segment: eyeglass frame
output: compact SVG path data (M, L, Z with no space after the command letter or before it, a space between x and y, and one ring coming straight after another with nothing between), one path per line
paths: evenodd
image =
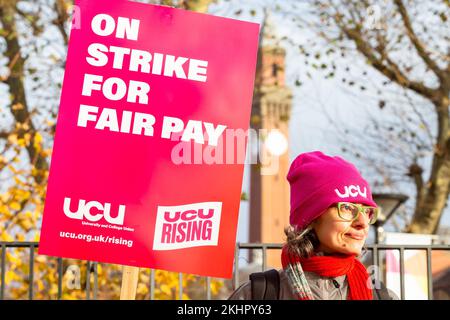
M334 205L337 208L338 216L345 221L352 222L358 219L359 215L363 210L368 208L373 209L374 209L375 218L373 222L371 224L371 219L366 215L369 219L369 224L371 225L375 224L378 218L380 212L380 208L371 206L366 206L349 202L339 202ZM341 206L345 204L354 206L358 208L358 212L354 218L350 220L343 217L342 218L341 211Z

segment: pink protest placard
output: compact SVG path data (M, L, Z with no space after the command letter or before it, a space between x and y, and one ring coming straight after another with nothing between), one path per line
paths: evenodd
M258 41L259 25L166 7L125 1L81 0L77 2L79 18L71 32L66 69L57 124L39 247L39 254L174 271L219 277L231 277L243 172L242 151L245 158L245 144L236 143L236 133L247 131L249 124Z

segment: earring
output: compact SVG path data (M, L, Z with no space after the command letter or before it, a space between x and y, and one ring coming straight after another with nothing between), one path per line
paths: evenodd
M298 237L299 239L301 238L306 234L313 229L311 226L308 226L307 228L302 231Z
M365 258L363 257L367 254L368 250L365 246L362 248L361 255L360 253L359 258Z

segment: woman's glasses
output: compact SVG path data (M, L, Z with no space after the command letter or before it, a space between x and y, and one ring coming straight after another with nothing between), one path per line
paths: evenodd
M380 209L375 207L368 206L364 206L352 203L344 202L337 203L338 214L341 219L348 221L355 221L358 217L360 212L363 212L369 219L369 224L373 224L376 222Z

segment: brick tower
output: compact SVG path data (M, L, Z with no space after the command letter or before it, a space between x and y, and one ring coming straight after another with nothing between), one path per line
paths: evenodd
M275 135L269 134L259 141L259 153L262 157L257 164L252 164L250 174L250 229L249 237L250 242L274 243L282 243L285 239L283 228L289 225L289 185L286 178L289 167L289 153L286 149L281 155L276 156L284 150L279 150L280 145L288 143L289 139L289 120L292 101L292 94L290 90L285 84L285 60L286 52L279 44L275 35L275 29L269 14L266 12L261 34L255 83L255 90L252 108L251 127L260 133L260 128L269 132L274 128L279 133ZM267 266L277 268L281 266L279 251L267 250Z

